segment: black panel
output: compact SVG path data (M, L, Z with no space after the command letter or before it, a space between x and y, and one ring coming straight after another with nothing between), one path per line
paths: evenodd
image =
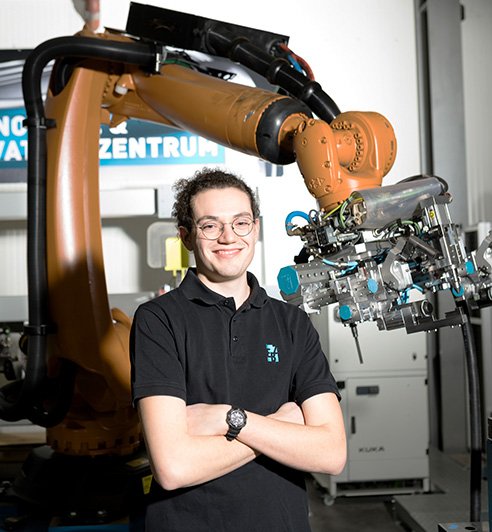
M157 42L174 47L205 52L209 51L205 44L205 36L207 29L217 23L224 25L240 37L245 37L257 46L269 53L274 44L281 42L288 43L289 37L282 35L237 25L162 8L131 2L126 28L126 32L133 36Z

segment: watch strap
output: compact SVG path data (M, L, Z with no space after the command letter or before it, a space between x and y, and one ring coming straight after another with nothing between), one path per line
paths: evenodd
M230 427L229 428L225 436L228 441L232 441L232 440L236 439L241 429L240 428L236 428Z

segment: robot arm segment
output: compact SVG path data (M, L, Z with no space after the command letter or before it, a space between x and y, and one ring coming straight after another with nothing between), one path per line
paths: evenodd
M134 87L123 95L108 102L107 110L115 115L147 118L150 109L157 120L195 133L242 152L257 156L276 164L287 164L295 161L292 145L292 140L295 127L310 116L310 111L305 105L290 98L265 90L223 81L175 64L166 64L160 69L160 74L150 76L138 71L131 73L132 84L125 80L125 85ZM117 79L112 82L115 88L121 82ZM110 90L109 94L114 94L115 90Z
M299 167L308 189L317 200L321 210L329 212L346 199L352 191L380 186L383 178L390 171L396 156L396 140L393 129L387 120L378 113L347 112L341 114L329 125L323 121L311 119L300 124L294 138L294 149Z
M150 45L109 41L104 43L99 39L83 37L69 37L50 40L37 47L27 59L23 74L23 89L27 115L26 124L29 136L28 153L28 288L29 324L26 328L28 357L25 380L13 383L0 392L0 416L11 421L26 418L41 426L54 426L62 420L70 405L74 368L70 362L62 361L58 378L48 378L47 355L47 336L53 328L48 303L48 277L45 258L46 254L46 138L47 128L55 126L54 122L45 116L41 89L41 76L44 68L51 59L68 55L80 57L95 57L114 60L120 59L148 68L155 63L155 48Z

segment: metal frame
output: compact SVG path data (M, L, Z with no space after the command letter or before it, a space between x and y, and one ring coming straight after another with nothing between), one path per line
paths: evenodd
M466 164L461 36L462 7L459 0L415 0L421 146L421 173L438 175L447 181L454 199L450 209L454 222L465 225L468 219L467 210ZM467 446L467 420L465 371L463 342L460 329L445 329L429 335L428 343L429 353L429 378L431 433L431 444L450 452L464 452ZM445 309L445 301L439 297L438 304L443 312Z

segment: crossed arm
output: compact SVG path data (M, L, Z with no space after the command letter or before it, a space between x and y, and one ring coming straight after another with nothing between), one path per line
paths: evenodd
M285 403L274 414L263 416L247 411L248 421L236 440L228 442L224 436L227 430L225 419L231 405L217 405L199 404L186 407L184 400L169 396L153 396L140 399L138 406L154 476L157 482L167 490L200 484L233 471L262 454L291 467L309 472L340 473L346 462L346 445L343 418L337 397L332 393L323 393L307 399L300 407L293 403Z

